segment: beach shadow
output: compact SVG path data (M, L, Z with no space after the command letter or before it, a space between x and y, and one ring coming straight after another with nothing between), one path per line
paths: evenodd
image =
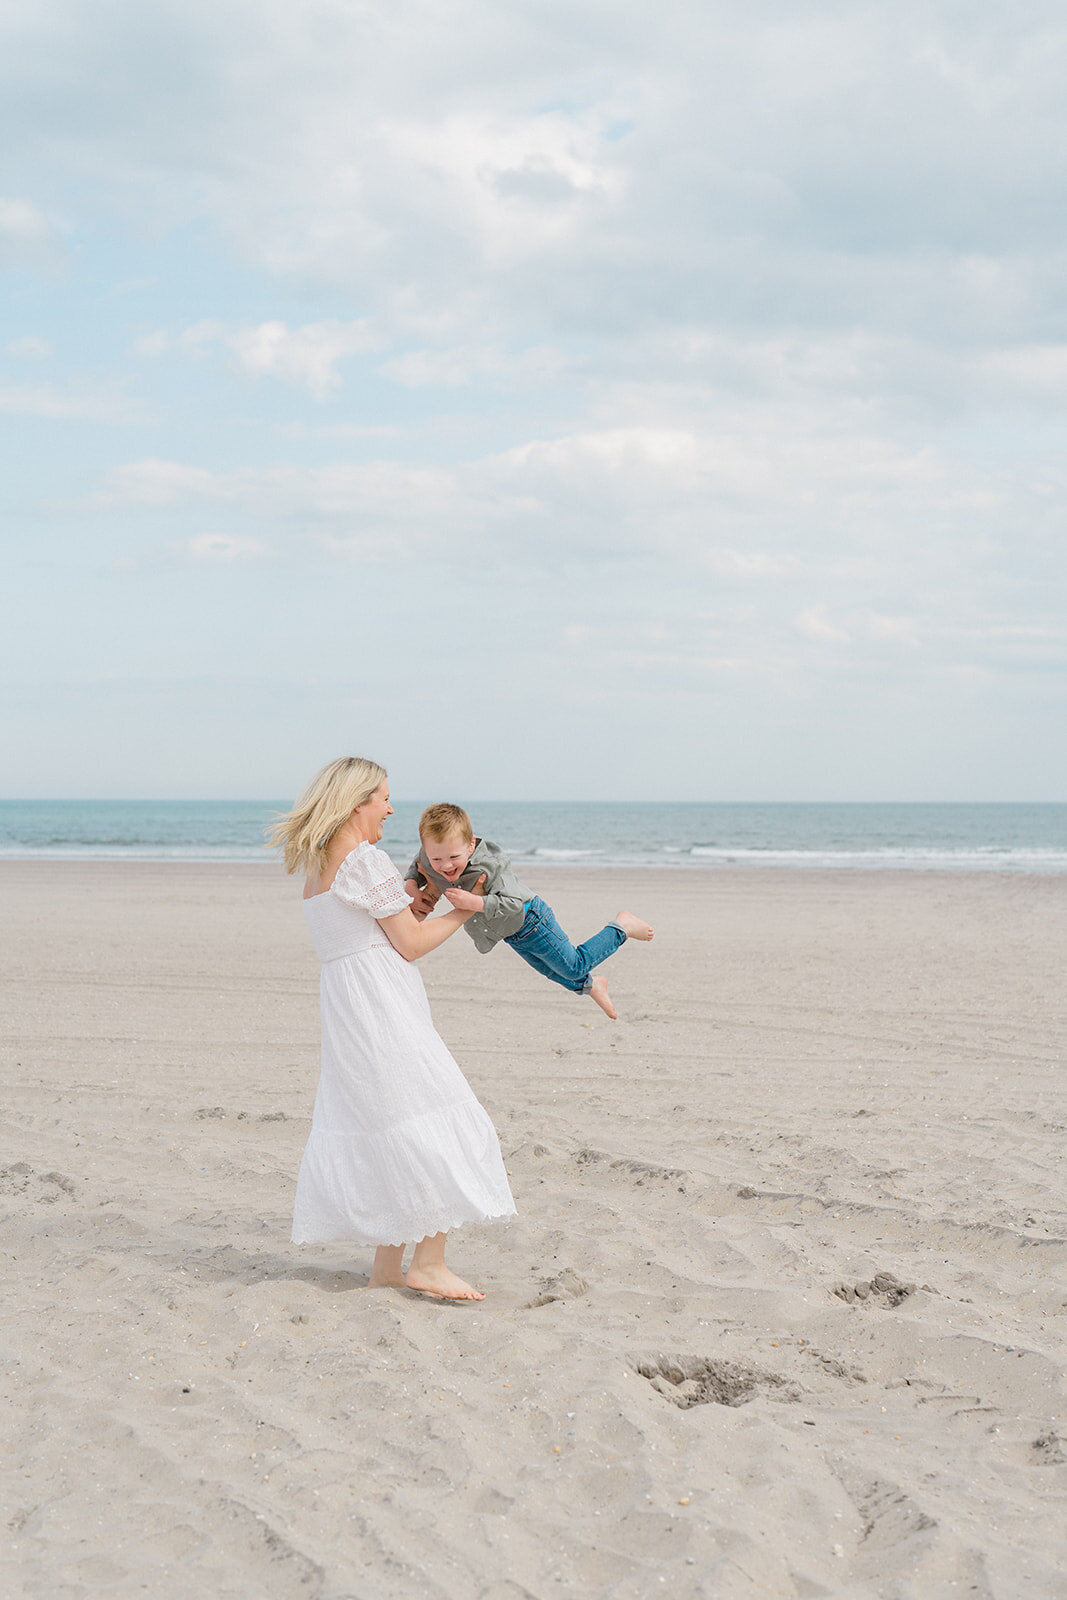
M369 1271L333 1268L327 1265L300 1261L279 1252L253 1252L228 1244L213 1246L186 1246L180 1249L151 1252L150 1259L156 1269L171 1273L177 1279L193 1277L199 1281L231 1286L250 1288L258 1284L291 1282L308 1285L328 1294L348 1293L369 1286Z
M369 1270L360 1271L297 1260L277 1252L254 1252L229 1244L214 1246L187 1246L178 1251L166 1248L144 1253L157 1273L163 1273L172 1279L175 1286L190 1282L227 1286L230 1294L241 1288L250 1289L262 1284L299 1283L315 1289L324 1294L343 1294L369 1289ZM434 1307L477 1306L479 1301L439 1298L396 1285L387 1292Z

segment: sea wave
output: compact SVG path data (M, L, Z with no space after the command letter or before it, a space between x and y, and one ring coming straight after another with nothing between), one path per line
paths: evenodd
M801 867L903 868L934 870L1016 870L1046 872L1067 872L1067 851L1055 849L1001 847L997 846L960 848L910 846L880 847L868 849L831 849L823 847L796 849L768 847L694 846L688 852L691 857L711 863Z
M571 849L537 846L523 852L515 851L516 858L554 860L563 861L602 857L605 852L599 849Z
M521 876L536 882L536 872L657 867L666 870L712 871L729 868L1010 872L1033 874L1067 874L1067 804L825 804L484 802L474 812L479 832L498 842L513 858ZM284 801L0 801L0 859L35 859L276 864L277 856L262 847L267 828ZM402 872L416 851L420 803L400 800L381 844Z
M190 843L184 844L126 843L93 844L65 841L54 845L0 844L0 860L55 860L166 861L273 864L279 859L261 846L234 844Z

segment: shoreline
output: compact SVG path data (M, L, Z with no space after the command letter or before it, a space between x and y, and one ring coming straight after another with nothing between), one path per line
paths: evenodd
M544 863L515 855L512 859L517 869L528 874L558 873L563 879L587 871L594 874L662 873L669 877L686 873L720 876L731 873L761 875L779 873L787 876L819 874L867 876L915 876L936 875L951 878L970 877L1067 878L1067 866L973 865L947 866L922 863L875 864L816 861L809 865L803 862L717 860L666 862L618 862L585 860L568 864L555 859ZM279 862L235 857L182 857L121 855L109 856L69 853L0 855L0 875L9 867L40 865L71 865L107 868L141 868L158 867L193 870L217 868L284 871Z

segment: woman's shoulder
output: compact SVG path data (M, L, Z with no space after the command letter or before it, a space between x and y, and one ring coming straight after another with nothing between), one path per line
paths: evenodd
M360 841L342 860L336 870L333 882L344 879L361 879L379 874L383 865L392 866L386 853L366 841Z
M404 891L398 870L386 852L366 842L362 842L345 857L335 874L331 888L336 898L347 904L380 916L400 911L411 902Z
M344 857L335 874L333 883L376 883L399 876L398 870L386 852L366 841L362 841Z
M369 852L376 853L375 848L367 841L360 841L342 860L337 870L340 871L365 855Z

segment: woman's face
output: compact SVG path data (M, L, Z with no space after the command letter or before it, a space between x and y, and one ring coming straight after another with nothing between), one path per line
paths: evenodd
M354 814L368 843L377 843L382 838L382 826L385 818L394 813L390 803L388 781L384 780L362 806L355 808Z

